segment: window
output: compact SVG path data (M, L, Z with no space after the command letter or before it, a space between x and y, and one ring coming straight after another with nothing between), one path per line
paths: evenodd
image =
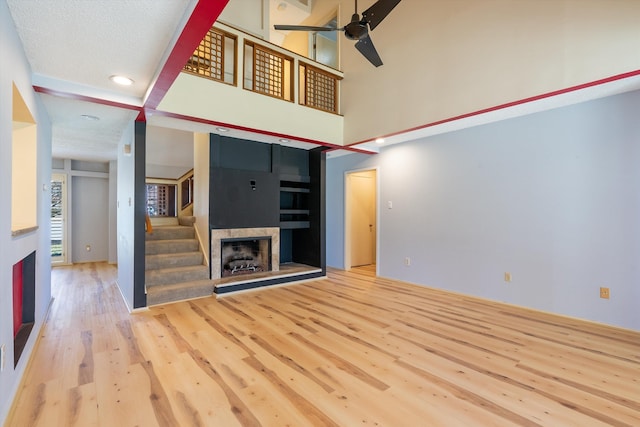
M193 174L181 182L181 209L184 209L189 206L193 201L193 197L194 181Z
M176 185L147 183L146 188L147 212L150 217L176 217Z

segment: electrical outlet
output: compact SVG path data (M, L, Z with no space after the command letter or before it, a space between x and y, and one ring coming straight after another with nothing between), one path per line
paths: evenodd
M0 346L0 372L4 371L5 367L5 358L6 360L5 353L6 353L5 349L5 345L4 344Z
M409 266L411 265L411 261L410 257L405 257L405 258L404 262L405 266Z
M610 297L610 289L607 287L600 287L600 298L607 299L611 298Z
M504 275L504 281L507 282L511 282L512 280L512 276L510 272L505 272Z

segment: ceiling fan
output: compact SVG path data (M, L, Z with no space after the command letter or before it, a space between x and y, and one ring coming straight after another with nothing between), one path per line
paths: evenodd
M285 25L274 25L275 30L312 31L344 31L346 38L352 40L358 40L355 44L356 49L368 60L376 67L383 65L382 61L374 46L368 33L369 29L373 30L393 9L401 0L379 0L366 10L362 12L362 20L358 13L357 0L355 0L355 12L352 16L351 21L342 28L311 26Z

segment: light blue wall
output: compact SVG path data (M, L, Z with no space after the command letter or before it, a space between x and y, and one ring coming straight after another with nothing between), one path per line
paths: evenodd
M119 144L118 155L117 180L117 199L116 203L117 213L117 249L118 271L118 285L129 310L133 310L134 304L134 219L134 188L135 159L133 155L124 155L124 146L130 144L131 148L130 152L134 154L134 123L132 122L124 132Z
M31 70L25 55L6 2L0 0L0 95L0 200L5 201L0 209L0 346L4 346L6 359L4 369L0 373L0 425L3 425L18 388L46 315L51 299L50 228L50 216L51 142L52 134L51 125L45 109L38 95L34 92L31 79ZM37 125L37 174L36 178L37 230L15 237L11 235L11 205L12 191L12 115L13 83L17 87ZM15 369L13 362L13 294L12 277L13 265L35 251L36 253L35 304L35 324L19 361Z
M73 220L71 224L72 230L72 263L95 262L108 261L109 255L109 182L107 178L81 176L71 176L73 197L73 203L71 207L73 212L72 216Z
M109 194L108 198L109 202L108 206L109 218L108 241L109 241L108 258L108 262L111 264L117 264L117 161L113 160L109 162Z
M640 119L640 91L616 96L388 147L376 156L351 155L327 160L327 259L330 266L343 268L344 226L344 170L378 166L380 183L379 274L383 276L609 324L640 330ZM611 287L611 300L599 299L599 286ZM511 272L512 283L503 282L504 272ZM404 257L411 257L411 267L404 266ZM393 209L387 209L387 201L393 201Z

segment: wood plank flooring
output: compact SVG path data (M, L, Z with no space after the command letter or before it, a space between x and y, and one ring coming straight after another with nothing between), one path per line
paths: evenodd
M640 426L640 333L594 324L374 277L372 267L346 272L331 269L326 280L154 307L142 313L128 314L115 285L116 269L103 263L53 269L54 303L6 426L448 426Z

